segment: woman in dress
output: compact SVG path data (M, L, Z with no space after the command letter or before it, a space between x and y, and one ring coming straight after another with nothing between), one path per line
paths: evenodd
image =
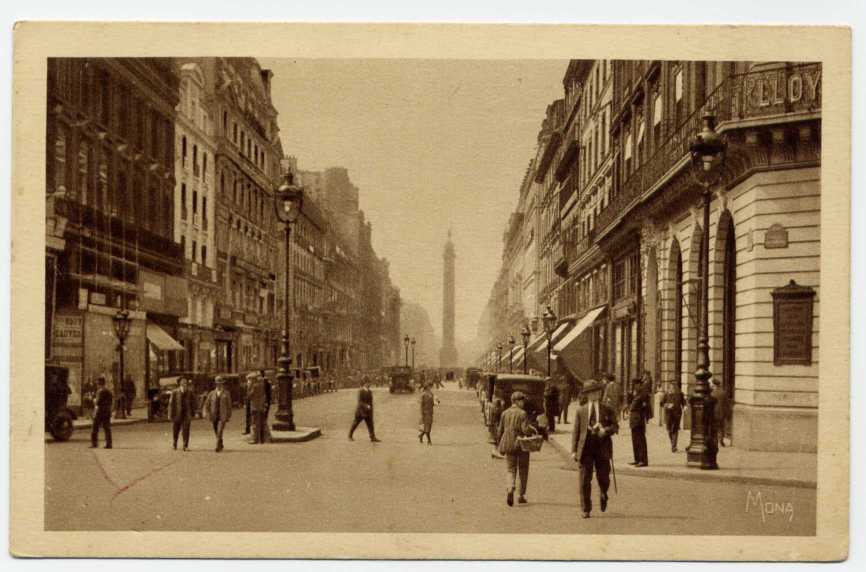
M421 418L419 426L419 442L423 444L423 438L426 434L428 445L432 445L430 434L432 428L433 418L433 410L435 405L440 401L435 398L429 384L425 384L420 398Z

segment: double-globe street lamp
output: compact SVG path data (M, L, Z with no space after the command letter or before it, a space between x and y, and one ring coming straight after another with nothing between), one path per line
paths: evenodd
M711 392L710 383L712 376L710 365L708 326L709 316L708 302L709 254L709 239L710 205L712 197L712 188L721 181L726 148L725 142L715 130L715 115L709 111L703 115L703 127L691 145L692 174L697 183L702 187L703 227L701 250L700 282L701 286L701 310L697 360L695 375L696 381L693 391L689 398L692 415L691 441L687 449L687 463L691 465L699 465L701 469L710 470L718 469L717 458L718 446L715 430L714 416L716 401Z
M502 352L503 346L502 342L498 342L497 345L497 372L501 372L502 370L501 366Z
M551 338L558 319L557 316L550 306L547 306L542 317L543 323L547 338L547 377L551 377Z
M528 325L524 325L521 331L521 333L523 344L523 373L527 375L527 357L528 345L531 334L530 330Z
M281 354L277 361L278 365L277 379L278 385L278 409L275 416L277 421L273 425L273 429L279 431L296 431L293 415L293 383L291 369L290 329L291 321L290 315L293 301L293 271L291 261L291 228L301 214L303 206L303 188L295 184L293 173L288 172L275 194L275 207L277 219L285 226L284 306L283 327L281 339Z

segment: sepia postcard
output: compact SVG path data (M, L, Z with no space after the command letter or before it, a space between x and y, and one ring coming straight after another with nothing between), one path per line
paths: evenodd
M834 561L847 558L849 537L849 354L851 35L847 28L745 27L24 22L14 31L11 445L11 550L15 556L376 559Z

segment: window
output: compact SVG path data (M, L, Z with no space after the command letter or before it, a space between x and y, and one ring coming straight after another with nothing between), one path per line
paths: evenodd
M182 162L182 167L184 168L186 167L187 149L187 140L186 136L182 136L181 146Z
M193 173L195 177L199 176L198 152L197 145L193 145Z
M652 135L654 149L658 148L661 143L662 106L661 96L658 90L654 94L652 105L653 120Z
M197 241L193 239L192 244L192 258L193 262L197 262Z
M220 176L220 195L224 197L225 195L225 173L221 171Z
M645 158L645 120L642 113L638 121L637 151L636 158L636 164L640 164Z
M186 184L182 182L181 187L181 220L187 220L187 191Z
M127 177L122 167L118 169L117 182L117 186L112 196L112 214L117 216L122 214L122 209L124 209L127 202L126 195L128 193L127 184Z
M91 149L90 144L87 140L82 140L79 147L78 164L78 170L77 189L81 202L86 205L93 203L92 190L90 183L90 172L89 170L91 158Z
M675 112L675 120L677 124L684 119L683 102L683 80L682 67L677 67L674 72L674 90Z
M206 230L208 226L207 197L208 196L202 196L202 225Z
M183 254L182 254L184 258L187 258L186 249L186 236L182 235L180 240L181 250Z
M625 288L626 286L626 259L621 259L614 263L613 270L613 299L616 301L622 299L626 294Z
M630 130L626 130L625 140L624 159L624 181L627 177L631 172L632 166L632 136Z
M202 178L206 183L207 167L207 153L203 151L202 156Z
M636 252L629 256L629 288L628 293L633 295L638 293L639 288L640 270L641 272L640 265L639 253Z
M192 194L192 210L194 222L196 222L196 216L198 212L198 193L195 189Z
M202 245L201 248L201 263L206 266L207 260L207 249L206 245Z
M222 125L223 133L227 135L228 129L228 115L227 111L223 111L222 121Z
M105 212L108 210L108 195L109 191L108 186L109 171L107 146L104 146L100 155L98 165L98 179L97 202L94 206L100 211Z
M238 140L238 130L237 123L233 121L233 141L237 146Z

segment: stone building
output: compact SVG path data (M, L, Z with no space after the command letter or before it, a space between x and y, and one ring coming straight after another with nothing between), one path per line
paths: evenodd
M46 168L48 239L46 255L47 278L46 361L69 368L70 405L81 404L82 383L103 375L117 382L119 355L112 319L121 308L129 310L132 321L125 347L125 373L134 380L138 401L158 376L178 368L183 357L177 339L178 320L187 314L187 290L180 247L174 240L175 128L180 79L172 60L147 58L50 58L47 63L48 90Z

